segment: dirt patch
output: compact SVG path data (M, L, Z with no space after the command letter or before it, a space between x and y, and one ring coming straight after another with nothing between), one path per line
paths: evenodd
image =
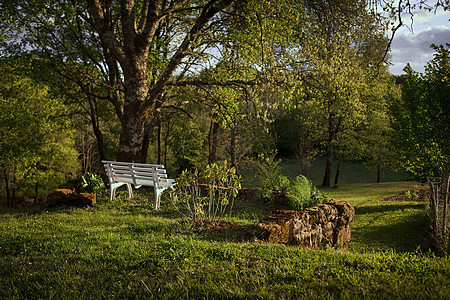
M202 220L195 220L193 223L193 227L202 228L215 231L222 231L236 228L242 225L233 222L223 221Z
M428 197L428 189L416 189L412 190L409 190L405 191L393 196L387 197L380 200L385 201L392 201L403 202L401 201L408 202L412 202L410 201L417 202L423 202L427 201Z

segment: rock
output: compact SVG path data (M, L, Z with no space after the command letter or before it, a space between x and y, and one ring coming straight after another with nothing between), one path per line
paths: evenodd
M280 210L262 220L257 224L258 230L258 238L272 243L277 243L309 247L315 249L323 249L332 246L346 247L351 237L349 224L353 221L355 213L355 209L353 205L343 201L332 200L328 203L319 205L299 211L285 210Z
M238 192L237 198L243 200L252 202L260 200L259 199L258 190L260 189L256 188L240 188Z
M46 205L48 207L53 207L61 205L72 206L80 207L91 206L95 205L96 201L96 194L80 193L76 193L75 190L69 189L57 189L52 192L47 196Z

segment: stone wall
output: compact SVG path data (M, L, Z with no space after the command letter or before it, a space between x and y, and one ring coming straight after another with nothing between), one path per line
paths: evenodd
M332 200L327 203L308 208L301 211L284 210L280 210L262 220L257 224L258 232L258 239L272 243L276 243L309 247L315 249L324 249L331 246L346 247L351 237L350 229L349 225L353 220L355 213L355 208L351 203L336 200Z

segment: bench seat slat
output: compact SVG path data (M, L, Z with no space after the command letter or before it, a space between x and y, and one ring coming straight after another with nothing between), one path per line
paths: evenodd
M115 189L124 184L128 185L127 187L130 198L132 195L131 183L137 188L141 186L153 186L155 193L155 208L159 208L161 194L165 189L173 187L175 183L175 180L169 179L164 165L151 164L131 163L122 162L102 161L107 175L110 182L110 200L114 200Z

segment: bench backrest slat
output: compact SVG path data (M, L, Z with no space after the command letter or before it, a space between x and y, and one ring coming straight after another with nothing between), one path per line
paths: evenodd
M165 183L169 182L166 169L165 169L164 165L150 164L133 163L117 162L107 161L103 161L106 173L111 183L119 182L123 182L130 183L136 186L139 185L151 186L155 186L159 187L161 183Z

